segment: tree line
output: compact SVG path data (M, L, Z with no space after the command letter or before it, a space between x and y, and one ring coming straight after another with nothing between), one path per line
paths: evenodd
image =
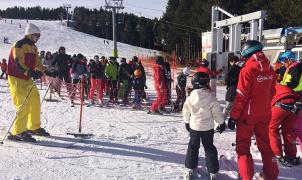
M201 55L201 32L211 31L211 6L217 5L235 15L240 15L256 11L263 10L267 10L267 17L264 25L266 29L283 27L298 26L302 26L302 0L296 0L227 0L168 0L164 14L160 19L151 19L134 15L130 13L118 13L116 21L117 23L117 37L118 41L133 45L152 49L163 50L169 52L177 51L177 55L189 59L193 59ZM99 37L107 39L112 39L112 12L103 8L95 9L89 9L82 7L76 7L73 11L71 24L76 30L90 34ZM66 19L66 12L63 7L53 9L37 7L24 8L22 7L15 7L4 10L0 10L0 17L19 19L34 19L53 20L62 18ZM227 17L220 15L221 19ZM247 23L242 26L250 26Z

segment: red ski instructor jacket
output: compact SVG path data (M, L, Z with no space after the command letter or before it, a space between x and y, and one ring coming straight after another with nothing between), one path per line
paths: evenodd
M275 91L276 77L277 77L271 66L269 61L263 53L263 52L256 53L248 59L241 70L239 78L238 87L237 85L236 95L231 113L231 117L236 120L255 121L262 121L261 117L271 117L271 104Z

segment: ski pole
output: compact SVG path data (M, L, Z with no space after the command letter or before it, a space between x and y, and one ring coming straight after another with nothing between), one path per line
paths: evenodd
M22 103L20 107L16 112L16 116L18 116L17 115L22 109L31 93L34 86L35 86L34 81L27 95ZM0 144L4 144L3 143L5 139L9 133L13 125L16 120L16 118L17 117L15 117L11 124L9 128L2 139L1 138Z

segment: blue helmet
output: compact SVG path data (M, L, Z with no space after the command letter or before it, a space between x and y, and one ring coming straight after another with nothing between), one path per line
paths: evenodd
M280 61L278 62L283 62L287 59L292 61L296 61L296 56L294 52L291 51L287 51L285 52L280 56L278 60Z

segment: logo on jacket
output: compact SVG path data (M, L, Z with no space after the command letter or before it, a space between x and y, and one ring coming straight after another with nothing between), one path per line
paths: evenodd
M260 83L266 80L272 80L273 79L273 75L267 76L258 75L257 78L257 82L261 82Z

